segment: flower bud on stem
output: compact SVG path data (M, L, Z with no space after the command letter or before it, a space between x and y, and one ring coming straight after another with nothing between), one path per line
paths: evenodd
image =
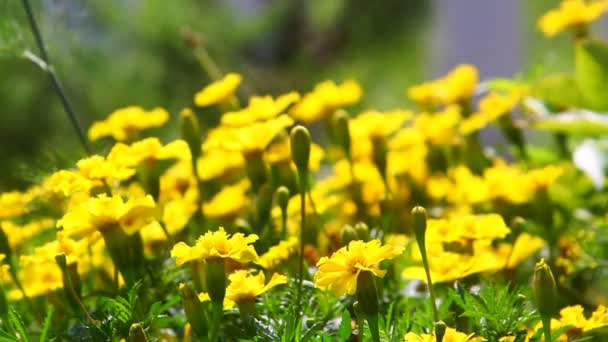
M281 211L281 238L286 240L287 234L287 208L290 196L290 192L288 188L284 186L277 187L275 194L275 200Z
M380 341L379 335L378 314L379 310L377 290L375 285L373 272L363 271L359 273L357 280L357 286L356 293L360 312L365 318L369 326L373 341L378 342ZM362 327L360 327L360 332L362 332Z
M435 301L435 297L433 288L432 283L425 242L426 224L426 210L420 206L413 207L412 214L413 226L418 246L419 247L427 279L427 283L429 290L431 305L433 312L433 317L435 322L439 321L438 313Z
M186 318L199 338L203 340L207 337L207 321L205 313L203 309L203 303L201 303L195 290L192 283L183 283L179 285L179 291L184 307Z
M545 341L551 341L551 316L555 310L556 301L557 299L556 284L553 275L549 266L545 262L542 258L536 265L532 285L538 311L542 319L545 337Z

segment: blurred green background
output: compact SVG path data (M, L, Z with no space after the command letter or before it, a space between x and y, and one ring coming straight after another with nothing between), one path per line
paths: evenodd
M539 14L558 2L485 0L458 1L386 0L382 1L348 0L185 0L175 1L153 0L33 0L34 9L53 64L84 126L104 117L116 108L133 105L166 107L174 117L184 106L192 106L192 95L210 80L186 41L195 36L223 72L235 71L243 74L244 82L240 96L244 98L252 94L276 94L293 89L307 92L316 82L326 79L342 80L354 77L365 89L364 106L385 109L409 104L404 94L407 86L440 75L458 63L472 63L478 65L483 78L499 76L508 77L520 71L526 73L540 65L547 69L568 67L566 38L546 40L535 30L535 21ZM76 136L45 73L23 55L24 51L38 52L28 27L21 0L0 0L0 191L22 188L42 174L71 164L83 154ZM169 123L169 130L175 126L174 120Z

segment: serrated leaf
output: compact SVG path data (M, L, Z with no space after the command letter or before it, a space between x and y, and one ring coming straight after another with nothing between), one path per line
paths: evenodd
M49 306L47 310L47 311L41 331L40 336L40 342L44 342L48 339L46 339L48 332L50 328L52 318L54 313L54 309L53 306Z
M11 324L21 337L21 340L26 342L30 340L29 339L26 333L26 331L25 326L21 317L15 310L11 308L8 313L9 320Z
M351 318L350 314L348 310L344 310L343 314L342 315L341 322L339 327L339 331L340 341L346 341L350 338L351 334Z
M576 43L575 50L575 75L576 83L581 94L585 100L586 107L595 110L608 110L608 96L606 96L608 88L608 46L598 41L589 40Z

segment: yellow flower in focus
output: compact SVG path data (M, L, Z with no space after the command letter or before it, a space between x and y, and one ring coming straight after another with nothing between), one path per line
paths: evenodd
M423 107L428 107L435 108L436 106L453 104L467 100L472 97L478 81L478 74L477 69L472 65L465 64L459 65L442 78L408 88L407 93L408 97Z
M314 276L314 282L316 286L324 290L331 290L337 295L347 294L351 295L356 292L357 278L361 271L368 271L378 277L383 277L387 271L379 268L379 263L384 260L391 259L402 253L403 248L390 245L386 245L382 246L380 240L374 240L367 242L357 240L350 242L348 246L343 247L334 253L329 257L322 257L317 264L318 269Z
M264 254L259 257L258 264L265 269L269 270L275 268L283 262L289 259L289 257L297 253L299 245L297 237L290 237L288 240L279 242L277 245L270 247L268 251Z
M260 272L254 275L250 271L244 270L238 270L228 276L229 284L226 288L226 294L224 300L224 309L232 308L235 304L253 303L257 297L269 291L270 289L279 285L287 283L287 277L279 274L273 274L270 280L266 284L264 273ZM198 299L202 302L210 300L208 293L201 293Z
M475 337L474 333L468 334L460 332L452 328L447 327L442 342L477 342L486 341L481 337ZM404 337L404 342L436 342L437 339L434 332L431 334L417 334L412 332L408 332Z
M57 223L57 227L63 227L63 234L70 236L80 235L85 236L91 234L96 230L101 231L113 225L118 224L125 233L129 235L133 234L140 230L146 224L153 220L156 213L156 206L153 198L149 195L138 198L132 198L125 202L122 197L114 195L110 197L105 194L101 194L90 198L66 213Z
M246 179L236 184L223 187L210 201L203 203L202 209L205 216L213 218L233 218L237 216L248 206L250 201L247 192L250 186L250 182Z
M247 107L238 111L224 113L221 119L221 124L226 126L239 127L245 126L259 121L263 121L271 119L283 113L291 105L300 99L300 95L296 92L290 92L290 93L282 95L275 100L270 96L266 96L262 97L258 96L253 96L249 99L249 103Z
M292 107L290 114L295 119L304 122L310 122L319 120L323 118L334 110L343 106L355 103L360 101L363 92L359 84L352 80L348 80L337 86L333 81L326 81L316 85L312 92L306 94L299 103Z
M190 151L185 141L179 139L163 146L159 139L155 137L151 137L135 142L130 145L119 143L113 146L107 158L109 162L122 167L134 167L138 165L153 163L158 160L172 159L181 160L190 160Z
M240 74L232 73L228 73L224 78L206 86L200 91L195 94L194 99L195 104L200 107L223 103L233 96L238 86L240 85L242 78Z
M164 108L156 108L147 112L142 107L134 106L130 106L113 111L106 120L95 122L90 128L88 132L89 139L94 141L107 136L112 136L117 141L123 141L128 140L135 134L142 130L149 128L162 126L169 119L169 114Z
M95 183L78 172L66 170L58 170L43 180L43 186L45 189L54 193L61 194L66 197L78 192L88 193Z
M258 236L254 234L246 236L241 233L237 233L231 236L225 232L224 228L220 226L219 230L212 232L208 232L198 238L194 246L189 246L183 242L176 243L171 251L171 256L176 259L176 263L180 265L193 260L201 260L217 258L231 259L241 263L257 262L258 256L254 248L251 244L258 240Z
M551 10L542 16L537 23L539 30L543 32L548 37L554 36L564 30L570 28L579 28L584 29L584 26L594 21L608 10L608 1L602 1L568 0L563 0L559 7Z

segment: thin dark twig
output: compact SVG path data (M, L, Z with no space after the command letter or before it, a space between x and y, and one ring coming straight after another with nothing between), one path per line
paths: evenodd
M52 82L54 88L59 97L71 123L78 136L83 147L89 155L92 153L92 149L88 141L85 133L72 106L72 105L50 62L46 49L32 10L29 0L22 0L28 19L30 26L40 52L41 57L46 65L46 69Z

